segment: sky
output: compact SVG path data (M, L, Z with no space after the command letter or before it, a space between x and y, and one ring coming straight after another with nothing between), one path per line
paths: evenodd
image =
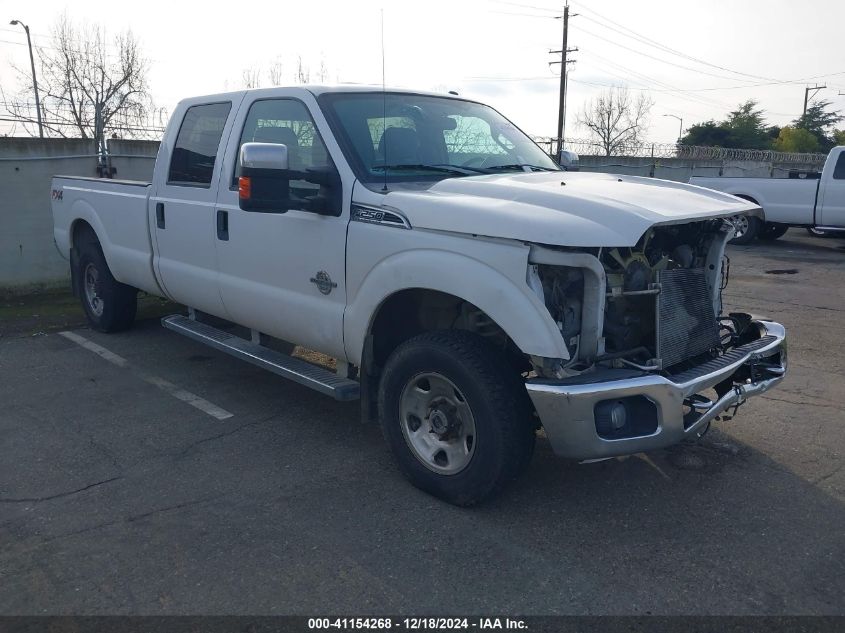
M560 50L562 2L551 0L346 0L206 2L149 0L139 3L108 3L85 0L39 0L26 3L0 0L0 85L7 96L27 87L12 66L29 69L24 29L7 24L14 18L30 25L34 46L51 46L51 26L63 11L76 23L97 22L113 34L131 27L149 60L149 83L156 105L172 110L181 98L243 88L244 69L257 70L263 87L270 86L269 66L281 62L285 83L293 84L299 57L310 70L313 84L322 66L328 83L382 84L381 24L383 11L385 80L388 86L457 93L492 105L531 135L554 136L557 126L559 70L549 50ZM684 127L710 119L720 120L745 99L758 99L771 124L785 125L801 114L805 85L828 85L817 95L845 111L845 51L842 45L845 5L842 0L638 0L570 0L569 46L578 48L570 65L566 138L588 136L576 121L585 103L610 86L627 86L633 93L647 92L653 101L646 138L655 142L674 142L682 119ZM0 135L12 131L7 123L0 122Z

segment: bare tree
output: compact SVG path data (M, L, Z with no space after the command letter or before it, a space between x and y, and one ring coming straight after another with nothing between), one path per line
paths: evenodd
M245 68L242 72L242 82L245 89L259 88L261 86L260 73L261 75L260 67L255 67L251 68Z
M280 59L278 58L269 65L268 72L269 78L271 85L276 86L282 85L284 81L283 78L283 65Z
M53 26L51 46L38 47L39 87L45 131L49 136L94 138L101 142L107 131L112 135L135 137L154 135L159 132L146 121L154 111L147 83L148 62L144 57L139 43L130 29L110 39L102 26L88 25L78 28L63 14ZM36 113L29 103L29 75L20 71L26 85L18 96L7 101L7 111L29 127L36 121Z
M319 69L317 72L317 77L318 81L322 84L326 83L328 79L329 73L324 57L321 56Z
M305 84L309 83L310 79L310 68L306 65L303 64L302 57L299 55L297 65L296 82L300 84Z
M262 86L262 78L266 79L272 87L293 83L298 84L308 84L313 78L321 83L326 83L329 79L330 71L324 57L321 56L318 69L312 73L312 67L304 61L302 56L297 56L293 63L288 60L284 60L281 56L277 56L267 65L266 73L262 72L261 66L257 64L243 69L240 81L235 81L231 83L247 89L258 88ZM292 73L285 73L285 68L294 68Z
M578 123L589 130L592 137L596 139L606 156L617 155L628 148L636 147L642 142L642 138L648 127L648 117L654 101L642 92L634 98L626 88L620 87L603 92L595 99L586 103L578 119Z

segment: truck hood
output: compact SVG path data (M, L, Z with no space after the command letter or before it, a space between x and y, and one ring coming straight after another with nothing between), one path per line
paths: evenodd
M445 231L511 239L543 244L575 247L634 246L647 229L656 225L676 224L759 211L759 206L741 199L709 189L680 183L649 178L596 173L543 172L475 176L442 180L423 190L394 189L385 196L384 205L403 211L414 228Z

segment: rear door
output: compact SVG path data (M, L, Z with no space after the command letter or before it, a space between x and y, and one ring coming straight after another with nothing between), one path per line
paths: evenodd
M217 283L215 213L216 189L223 153L221 140L227 138L237 105L229 98L203 103L183 104L174 116L182 115L181 124L175 138L166 139L174 144L160 153L160 157L170 156L169 164L157 169L150 202L149 219L156 242L155 267L166 293L174 300L205 312L226 318L226 314Z
M832 173L829 177L826 171L823 175L818 196L816 221L819 226L840 227L845 227L845 149L839 149L839 155L834 164Z

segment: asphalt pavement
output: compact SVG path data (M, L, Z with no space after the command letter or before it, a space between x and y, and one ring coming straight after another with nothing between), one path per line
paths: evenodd
M781 386L744 406L735 419L719 424L699 443L624 459L581 465L556 458L542 438L527 474L493 501L473 509L454 508L414 489L400 476L377 427L361 423L357 403L341 404L163 329L153 317L122 334L103 335L71 323L69 336L50 328L18 328L9 316L0 328L0 614L562 614L845 614L845 240L812 238L793 229L777 243L730 248L731 282L725 298L729 306L772 317L787 325L791 373Z

